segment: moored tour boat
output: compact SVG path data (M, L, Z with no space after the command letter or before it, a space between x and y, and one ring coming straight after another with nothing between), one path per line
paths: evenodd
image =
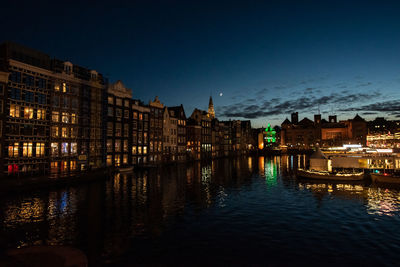
M310 179L324 180L328 180L349 181L358 181L363 180L364 176L364 172L352 173L342 173L338 172L336 173L325 171L310 170L298 169L297 172L297 176Z
M387 183L400 184L400 175L398 174L380 173L371 173L371 178L373 182L383 183Z

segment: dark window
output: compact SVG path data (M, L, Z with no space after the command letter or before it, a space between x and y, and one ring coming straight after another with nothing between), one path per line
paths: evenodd
M25 100L26 102L30 102L33 103L34 101L34 93L29 91L25 91Z
M21 90L16 88L11 88L11 92L10 95L11 99L20 100L21 98Z
M21 73L19 72L13 71L12 73L11 71L10 79L12 82L19 83L21 82Z
M42 104L46 104L46 95L39 93L37 95L37 103Z

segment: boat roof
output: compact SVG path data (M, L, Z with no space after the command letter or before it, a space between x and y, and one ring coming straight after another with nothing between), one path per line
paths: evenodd
M317 147L315 152L309 157L312 159L327 159L327 158L324 154L319 147Z

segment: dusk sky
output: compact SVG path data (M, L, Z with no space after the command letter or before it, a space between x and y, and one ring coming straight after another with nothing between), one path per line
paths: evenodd
M269 1L217 1L143 1L112 1L104 5L99 1L36 2L9 1L2 4L0 20L3 39L20 43L64 60L99 71L108 77L111 82L120 80L133 91L133 96L146 102L158 95L161 101L168 106L183 104L188 117L194 108L207 109L209 96L213 96L217 117L222 120L230 119L251 119L253 127L264 126L268 123L279 124L294 111L298 111L301 120L305 115L310 118L320 110L324 118L331 114L337 114L340 119L352 118L357 113L367 119L383 116L390 119L400 118L400 5L395 2L381 1Z

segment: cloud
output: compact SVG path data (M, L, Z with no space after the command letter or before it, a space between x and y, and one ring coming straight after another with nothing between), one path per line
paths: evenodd
M384 112L389 113L393 115L397 115L400 111L400 99L396 99L398 100L391 100L387 101L377 102L371 104L363 105L359 107L354 107L350 108L342 109L342 111L359 111L380 112Z
M297 111L304 111L309 112L320 106L335 105L337 110L343 112L359 110L362 111L377 111L376 109L380 108L393 109L395 104L383 106L379 103L369 109L361 107L347 107L350 105L355 105L373 100L382 95L378 92L367 93L361 93L357 94L344 90L340 92L318 97L310 94L316 89L310 87L302 91L308 95L300 94L297 98L283 101L281 98L276 98L269 100L262 101L259 105L255 104L257 99L251 98L238 103L220 107L218 110L220 115L224 117L254 119L273 115L288 114ZM398 103L395 111L400 111L400 103ZM346 106L343 108L338 108L342 106Z

